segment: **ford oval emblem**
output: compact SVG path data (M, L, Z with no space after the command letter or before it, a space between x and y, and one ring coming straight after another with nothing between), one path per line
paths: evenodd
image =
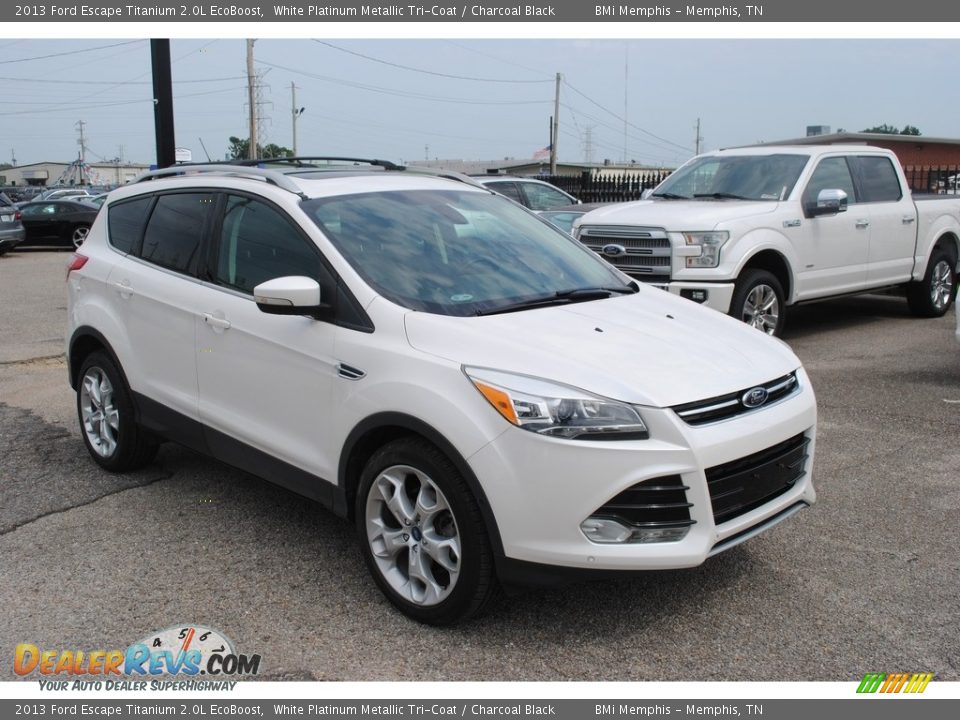
M608 257L617 257L626 254L626 249L624 246L616 244L608 244L602 247L601 252L604 255Z
M744 407L751 409L762 406L767 400L768 396L768 392L766 388L762 387L755 387L742 394L741 401Z

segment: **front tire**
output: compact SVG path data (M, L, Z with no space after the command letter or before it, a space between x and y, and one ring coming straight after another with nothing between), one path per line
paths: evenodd
M362 473L355 507L356 525L365 561L379 588L396 607L411 618L430 625L448 625L465 620L484 611L499 592L488 535L477 504L464 479L448 457L423 438L409 437L390 442L371 456Z
M770 335L779 337L785 324L786 307L784 290L779 280L770 272L758 269L748 269L741 274L736 283L729 314L734 317Z
M955 255L941 248L936 248L931 256L924 278L920 281L910 283L907 288L907 299L911 311L915 316L930 318L941 317L947 312L956 295L957 287L956 259Z
M77 394L77 407L84 443L92 458L102 467L113 472L123 472L137 469L151 462L156 454L159 445L136 422L130 392L121 374L110 358L104 352L93 352L81 364Z

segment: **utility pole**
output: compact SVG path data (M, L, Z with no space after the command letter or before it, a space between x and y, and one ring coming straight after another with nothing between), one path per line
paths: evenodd
M556 175L557 171L557 146L559 118L559 103L560 95L561 73L556 74L554 115L552 121L552 127L550 147L550 171L551 175Z
M255 93L256 79L254 68L254 39L247 39L246 44L247 51L246 58L248 86L249 120L249 140L248 159L257 159L258 150L257 149L258 142L257 121L257 110Z
M292 112L292 149L294 157L298 156L297 145L297 121L300 115L304 112L305 108L303 107L297 108L296 97L296 88L295 83L291 81L292 104L291 108Z
M701 151L701 144L703 139L700 132L701 128L701 122L699 117L696 124L695 149L695 155L699 155Z
M628 87L629 47L628 42L625 46L624 84L624 105L623 148L623 155L622 160L625 165L627 160L628 115Z
M172 167L175 163L175 141L173 107L170 44L169 39L151 39L151 56L154 104L155 136L158 168Z
M16 167L17 163L15 153L15 149L11 147L11 164Z
M78 169L79 184L84 185L85 146L84 127L86 123L80 119L75 125L79 131L79 138L77 142L80 147L78 155L79 166Z

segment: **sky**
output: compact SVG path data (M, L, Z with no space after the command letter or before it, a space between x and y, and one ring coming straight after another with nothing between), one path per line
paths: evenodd
M960 94L955 91L954 59L960 46L959 40L825 39L263 39L254 44L256 68L261 75L265 142L292 147L292 82L297 88L298 154L383 158L399 163L439 158L473 160L527 159L548 144L557 73L561 73L558 154L560 161L630 161L673 168L694 154L697 121L703 150L804 136L808 124L855 131L878 125L915 125L927 137L960 137ZM81 120L89 162L116 158L139 163L155 163L155 149L149 40L133 38L67 39L0 39L0 163L76 160ZM247 137L246 41L240 38L171 40L176 145L191 150L194 160L223 159L231 136Z

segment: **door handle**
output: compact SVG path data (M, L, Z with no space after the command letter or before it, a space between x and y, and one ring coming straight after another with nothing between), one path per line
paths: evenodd
M203 313L202 317L205 323L215 329L222 330L228 329L231 327L231 323L227 320L209 313Z
M115 289L120 293L122 297L127 298L133 295L134 292L132 287L128 283L124 282L115 282L113 284Z
M905 224L910 224L914 222L916 218L912 216L903 216L902 219L902 223Z
M869 221L870 220L862 219L856 221L855 227L858 229L863 229L868 228L870 224Z

